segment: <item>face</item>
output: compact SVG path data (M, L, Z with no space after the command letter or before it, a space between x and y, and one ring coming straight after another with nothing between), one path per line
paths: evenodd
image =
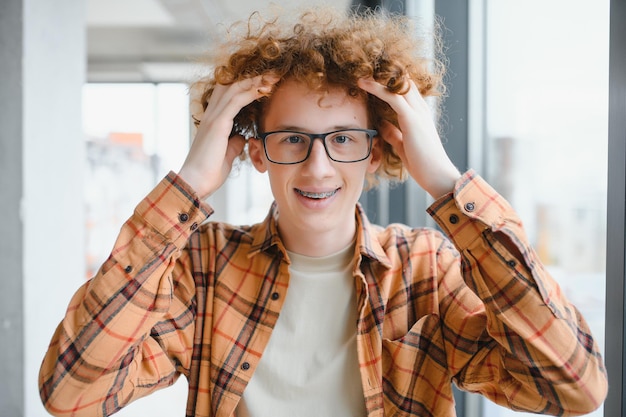
M322 141L315 140L308 159L301 163L292 165L275 164L267 160L263 148L262 141L253 139L249 143L250 159L259 172L268 172L271 188L279 210L278 228L287 249L302 253L311 251L301 247L308 240L322 244L330 251L331 242L340 247L332 250L338 250L350 243L354 236L355 229L354 210L362 191L366 174L374 172L380 164L379 147L376 139L370 157L362 161L351 163L333 162L326 153ZM309 90L306 85L289 80L282 83L272 95L265 109L260 125L261 131L291 130L312 133L320 133L349 128L372 128L368 124L367 110L364 100L348 96L344 90L335 89L325 96Z

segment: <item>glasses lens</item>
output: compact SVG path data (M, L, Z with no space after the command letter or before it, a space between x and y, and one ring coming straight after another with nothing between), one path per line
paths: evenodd
M329 156L334 160L342 162L348 162L359 161L368 157L370 149L370 137L367 132L360 130L344 130L332 133L326 136L325 141L326 146Z
M354 162L362 160L368 157L371 149L371 137L369 131L359 130L342 130L327 134L324 139L325 143L325 147L330 158L339 162ZM270 132L265 137L265 147L268 158L272 161L278 163L298 163L305 160L311 147L311 137L304 133L286 131ZM321 135L312 135L318 137Z
M268 158L272 161L280 163L295 163L300 162L306 159L311 139L306 135L294 132L275 132L267 135L265 139L265 146Z

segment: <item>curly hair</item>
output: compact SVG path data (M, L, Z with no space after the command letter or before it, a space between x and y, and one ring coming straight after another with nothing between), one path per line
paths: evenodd
M266 20L257 11L247 20L236 23L228 28L224 42L220 46L214 47L207 57L212 72L195 82L192 87L200 97L200 104L204 110L216 84L228 85L241 80L261 75L274 75L282 79L293 79L323 93L332 87L342 87L352 96L365 98L370 122L375 129L385 119L398 127L397 115L387 103L357 87L357 79L371 77L395 93L402 94L408 91L408 79L413 80L423 96L443 96L445 92L443 81L445 70L440 39L436 25L429 31L420 31L412 18L379 10L341 11L328 7L318 7L295 14L284 13ZM402 182L407 176L401 160L391 145L383 141L383 156L381 165L375 174L367 179L369 185L375 185L380 178ZM256 136L259 118L269 97L264 97L243 108L234 120L234 131L248 137ZM197 125L199 119L193 116Z

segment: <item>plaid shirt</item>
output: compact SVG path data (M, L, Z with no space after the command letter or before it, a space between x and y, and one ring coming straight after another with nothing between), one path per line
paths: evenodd
M452 381L462 389L480 393L500 404L515 409L555 415L576 415L595 409L604 400L607 388L606 373L598 347L580 313L565 298L529 245L518 218L507 202L471 170L459 180L454 192L439 199L428 210L449 238L436 231L393 224L385 228L370 224L360 207L356 207L357 237L353 269L358 309L357 342L364 399L369 416L455 416ZM78 290L53 338L40 370L40 394L49 412L61 416L100 416L112 414L131 401L172 384L182 373L189 381L187 416L231 416L267 345L289 285L289 260L277 231L277 213L273 207L264 223L242 227L210 222L200 225L213 211L181 179L171 172L137 207L133 216L124 224L112 252L95 277Z

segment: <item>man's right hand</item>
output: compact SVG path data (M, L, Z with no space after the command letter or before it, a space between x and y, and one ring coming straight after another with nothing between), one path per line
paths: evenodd
M239 133L229 138L234 124L234 119L241 109L255 100L270 94L275 84L280 78L265 75L239 81L229 85L217 84L209 100L186 158L178 174L195 190L202 199L209 196L222 186L231 171L234 159L243 152L245 140Z

